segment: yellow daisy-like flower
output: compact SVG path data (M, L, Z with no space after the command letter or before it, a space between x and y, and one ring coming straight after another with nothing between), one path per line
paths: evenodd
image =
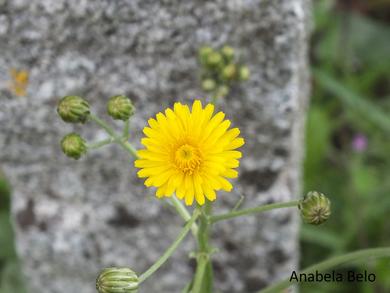
M11 82L9 85L9 87L13 94L20 97L25 96L26 96L28 84L29 82L29 73L25 70L21 70L11 69L10 72L11 78Z
M148 121L149 127L144 127L143 132L147 136L140 141L146 148L138 151L139 159L135 161L135 167L141 168L137 175L141 178L147 178L144 183L148 187L153 186L157 188L156 195L159 199L164 196L169 197L176 192L176 196L180 199L184 199L186 205L192 205L194 198L198 204L203 205L206 198L213 202L216 198L216 191L220 190L231 191L233 185L225 178L237 178L238 172L233 169L239 166L238 159L242 156L241 152L236 150L244 144L244 139L239 137L240 132L238 128L229 129L231 122L228 120L224 120L225 116L224 112L219 112L213 116L214 106L209 103L204 109L200 101L196 100L193 104L191 112L188 106L180 103L175 103L173 109L166 109L165 114L159 113Z

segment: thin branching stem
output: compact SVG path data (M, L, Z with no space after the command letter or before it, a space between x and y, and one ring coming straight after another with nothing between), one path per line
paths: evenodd
M265 205L260 206L252 208L244 209L239 210L230 212L224 214L216 215L210 217L210 221L211 223L215 223L219 221L226 220L246 215L250 215L258 213L275 209L294 207L298 205L299 201L298 200L294 200L288 202L276 203Z
M139 276L139 285L143 282L161 267L169 258L174 252L184 239L190 230L193 224L196 220L200 214L200 210L196 209L193 214L189 221L186 224L179 234L175 241L172 244L165 252L149 269Z

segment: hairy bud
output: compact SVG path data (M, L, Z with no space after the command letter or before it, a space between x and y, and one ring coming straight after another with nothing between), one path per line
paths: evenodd
M78 96L66 96L61 99L59 103L57 108L57 112L62 119L66 122L71 123L85 123L90 113L90 108L88 102L82 98Z
M311 191L302 199L301 199L298 206L300 210L302 218L305 222L310 224L317 225L324 223L331 215L331 208L330 210L331 203L329 199L323 194L316 191Z
M129 119L134 113L135 109L130 99L127 97L123 95L118 95L110 98L107 104L107 111L110 116L114 119L117 120L121 120L125 121Z
M96 288L99 293L137 293L139 284L138 277L135 272L128 268L124 268L110 267L112 268L107 268L102 271L98 277L96 283Z

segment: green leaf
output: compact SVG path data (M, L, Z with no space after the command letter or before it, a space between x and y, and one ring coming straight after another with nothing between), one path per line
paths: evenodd
M333 252L336 252L342 250L344 245L344 239L337 234L327 230L323 229L320 227L316 227L305 225L303 225L300 232L300 236L302 240L316 244L325 247L332 249Z
M190 293L192 288L193 283L193 279L191 282L184 287L181 293Z
M331 93L337 98L341 100L344 104L359 115L363 119L369 120L378 127L379 127L384 131L390 133L390 116L385 113L379 108L367 99L361 96L350 88L346 87L337 80L325 72L317 69L313 69L314 76L317 82Z
M3 210L8 210L10 205L10 189L9 185L7 181L0 171L0 211Z
M376 174L374 170L363 165L360 165L356 166L356 165L351 168L352 183L358 194L366 198L370 198L370 194L372 194L377 188L380 183Z
M207 264L204 277L203 280L202 289L202 293L213 293L213 271L211 262L210 260Z
M0 213L0 232L1 230L0 237L0 260L3 259L14 259L15 257L14 242L13 243L14 236L8 212L3 211L1 212Z
M17 261L12 261L14 262L8 262L4 269L2 273L0 287L0 292L3 293L25 293L24 282L20 267Z
M385 24L370 18L361 16L360 14L354 13L350 13L349 16L350 22L348 36L356 58L361 62L365 62L371 65L388 66L390 62L389 56L390 46L390 32L388 26Z
M327 152L329 145L329 139L331 127L330 122L328 118L326 113L321 108L317 107L312 107L309 112L306 127L306 152L304 164L305 176L309 188L313 185L317 185L316 179L319 175L317 171L321 169L321 166Z

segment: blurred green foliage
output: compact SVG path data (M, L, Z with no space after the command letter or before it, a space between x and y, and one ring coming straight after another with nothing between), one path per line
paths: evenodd
M22 276L21 276L19 263L17 258L14 246L14 236L9 216L10 204L10 188L4 176L0 173L0 293L21 293L25 292L23 286Z
M390 224L387 217L390 211L390 41L389 16L390 2L370 1L340 1L316 0L314 4L315 29L312 40L311 53L313 77L313 93L307 121L306 136L306 154L304 169L305 190L320 190L332 199L332 216L325 225L318 227L303 226L301 230L302 250L301 266L304 267L335 255L362 248L388 246L390 242ZM347 270L363 271L368 270L376 274L378 280L374 283L327 283L305 284L301 286L302 292L390 292L390 259L386 258L377 262L369 261L340 268L340 272Z

